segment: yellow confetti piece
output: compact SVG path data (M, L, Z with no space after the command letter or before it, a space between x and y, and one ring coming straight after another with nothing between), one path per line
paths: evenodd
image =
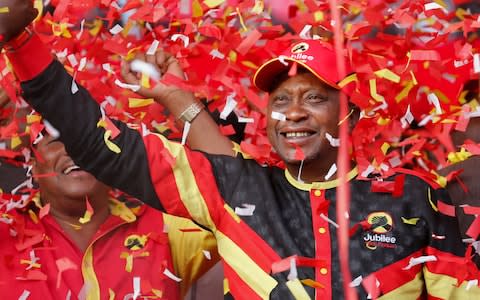
M163 291L157 289L153 289L152 287L152 293L156 296L160 298L163 298Z
M376 76L381 77L379 78L384 78L393 82L398 83L400 82L401 77L388 69L383 69L375 72L374 72Z
M243 31L248 31L248 29L245 24L241 13L239 8L237 6L236 10L240 21L240 23L242 27Z
M378 102L382 102L384 101L384 97L378 94L377 93L377 87L376 80L374 79L370 79L369 82L370 89L370 93L372 97L372 98Z
M88 211L85 212L83 217L79 218L79 222L82 224L86 224L86 223L90 222L91 218L93 214L94 213L92 213Z
M460 151L458 152L450 152L447 157L448 157L448 161L452 163L456 163L464 161L470 157L472 156L472 154L464 148L462 147Z
M435 181L443 188L445 188L447 184L447 178L443 176L437 174L437 177Z
M202 7L199 1L198 0L194 0L193 2L192 0L192 17L197 18L203 16L203 12Z
M106 128L107 126L107 124L105 120L104 119L100 119L97 124L97 128L102 127L102 128Z
M435 202L434 204L431 197L431 190L429 187L428 192L428 199L431 206L433 210L437 212L439 211L436 205L435 206Z
M237 53L235 51L231 50L228 55L231 62L236 62L237 58Z
M210 8L214 8L224 3L226 1L224 0L205 0L203 1L205 5L206 5Z
M38 221L38 216L30 209L29 208L28 213L32 221L36 224L38 224L39 220Z
M154 103L155 102L153 98L149 98L145 99L141 98L129 98L129 108L136 108L148 106Z
M224 204L224 207L225 209L232 217L237 223L240 223L241 219L240 218L233 210L228 204Z
M41 268L41 264L37 263L32 263L32 261L23 259L21 259L20 262L20 264L25 264L30 266L34 268Z
M43 118L39 115L28 115L26 118L27 124L37 123L41 121L42 119Z
M38 14L34 21L35 22L39 20L43 15L44 6L43 4L43 0L35 0L34 3L34 9L35 7L38 11Z
M388 125L390 123L390 119L388 118L379 117L378 121L377 119L377 124L383 126Z
M315 12L314 13L314 18L315 22L320 22L324 20L325 16L323 12L321 11L317 11Z
M386 154L389 148L390 148L390 144L386 142L385 141L381 147L381 150L383 154Z
M409 81L407 85L404 88L395 98L396 102L398 103L407 97L410 92L415 85L412 81Z
M244 61L240 62L243 63L241 64L247 67L255 70L258 69L258 66L252 62L250 61Z
M318 282L311 279L303 279L305 280L301 280L301 283L307 286L309 286L315 288L324 288L326 287L322 284Z
M251 12L255 14L261 14L263 12L264 8L264 1L262 0L257 0L255 1L255 5L252 9Z
M19 136L15 136L11 138L11 148L14 149L18 147L18 146L22 144L22 141Z
M136 215L132 212L132 210L127 207L125 203L118 201L119 200L109 199L111 200L109 208L110 208L110 213L114 216L120 217L123 220L128 223L132 223L133 222L137 219Z
M117 154L121 153L121 149L115 144L111 141L109 139L111 135L111 131L110 130L106 130L104 134L104 141L109 150Z
M226 278L224 278L223 283L224 295L228 294L230 292L228 279Z
M97 19L93 21L93 24L92 24L90 29L89 30L90 35L92 35L94 37L98 35L103 27L103 23L101 19Z
M412 218L408 219L403 217L401 217L402 221L406 224L412 225L416 225L419 220L421 219L419 218Z
M0 7L0 13L9 13L10 12L9 7Z
M414 85L418 85L418 82L415 75L413 71L410 71L410 74L412 78L412 81Z
M150 87L150 82L148 74L144 73L142 73L141 79L140 83L142 87L149 89L151 86Z
M347 85L352 82L357 81L357 75L355 74L351 74L343 79L338 85L341 88L345 87Z
M109 288L109 300L114 300L115 298L115 292L113 290Z

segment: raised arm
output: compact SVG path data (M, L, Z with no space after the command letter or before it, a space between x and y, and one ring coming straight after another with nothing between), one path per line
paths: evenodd
M234 155L233 146L232 142L225 136L221 134L218 126L206 110L203 104L199 102L191 92L186 91L174 86L167 86L160 82L154 87L150 89L142 87L137 93L145 97L153 99L164 106L178 119L177 126L182 127L185 123L184 117L191 109L193 118L187 139L187 143L192 149L199 150L212 154ZM177 60L170 54L161 50L152 55L138 53L136 59L137 61L146 62L153 66L158 70L160 74L171 74L181 79L185 79L184 73ZM128 83L139 85L140 83L138 73L133 71L130 63L126 62L122 68L122 74Z

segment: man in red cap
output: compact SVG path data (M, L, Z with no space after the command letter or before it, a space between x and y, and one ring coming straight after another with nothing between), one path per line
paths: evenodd
M305 41L295 44L281 56L261 68L255 76L255 85L269 93L267 132L271 143L285 163L286 169L260 166L254 161L192 151L155 134L131 129L121 122L113 121L121 132L113 141L122 150L117 155L104 144L104 129L95 126L101 117L99 106L82 86L73 95L70 88L72 79L60 63L54 60L35 34L20 30L31 21L25 16L35 15L23 5L27 0L0 1L14 13L0 15L0 33L6 37L7 54L22 84L26 100L60 131L60 139L77 164L110 185L121 189L153 206L171 213L191 218L214 233L224 264L228 290L235 299L340 299L344 296L339 264L335 214L337 178L331 167L336 160L335 138L338 132L339 90L333 51L317 41ZM440 299L478 297L480 290L474 280L478 278L477 267L466 256L466 245L462 243L455 218L441 215L432 209L431 203L449 198L444 191L432 190L425 183L414 177L406 176L404 189L410 191L393 201L391 195L371 192L369 182L356 180L357 171L354 167L347 175L352 193L350 223L362 225L352 235L350 245L350 266L354 281L350 283L363 298L396 297L403 299L416 299L428 296ZM178 117L195 125L195 118L202 111L189 105Z

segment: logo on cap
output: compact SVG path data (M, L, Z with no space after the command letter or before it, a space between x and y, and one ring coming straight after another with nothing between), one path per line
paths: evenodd
M303 42L297 44L292 47L291 52L296 54L298 53L302 53L308 50L309 49L309 45L307 43Z
M291 53L292 53L290 57L296 60L302 61L302 62L306 63L306 62L314 60L314 57L311 55L304 54L304 52L308 51L310 47L309 43L303 42L302 42L295 45L291 48Z

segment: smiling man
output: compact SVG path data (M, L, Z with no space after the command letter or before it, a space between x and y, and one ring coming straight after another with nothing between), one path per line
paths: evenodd
M199 277L215 263L217 257L214 236L185 219L166 215L141 204L138 200L120 201L110 193L111 188L100 182L91 174L79 168L68 155L61 141L46 134L35 147L35 159L32 170L39 187L39 194L31 201L15 206L11 203L0 202L2 221L0 225L0 236L5 244L0 249L0 292L5 299L16 299L27 296L31 299L64 299L73 296L82 299L105 299L112 296L128 299L136 294L151 298L182 299L191 283ZM210 253L210 260L203 256L205 252ZM178 283L181 279L180 292Z
M337 151L327 139L327 133L336 138L340 95L335 55L330 46L313 40L295 43L277 58L260 67L254 79L256 86L270 93L268 108L268 135L272 144L285 162L286 169L260 166L254 161L192 151L159 135L131 129L123 123L114 121L121 133L112 141L121 148L121 154L110 151L103 141L104 129L95 126L101 117L100 108L83 87L73 95L70 89L72 78L32 33L24 32L8 44L7 53L22 84L26 100L61 132L60 138L76 163L108 184L119 188L155 207L179 215L191 218L214 233L224 264L228 290L235 299L344 299L339 264L335 214L337 177L325 178L330 167L336 159ZM444 191L435 191L419 179L407 176L405 180L405 194L393 200L391 194L373 193L369 182L354 179L358 171L354 168L348 173L353 197L350 218L351 225L362 224L352 235L350 244L351 258L350 265L355 287L362 298L382 296L386 298L415 299L429 296L442 299L478 297L480 290L477 286L466 289L467 282L476 278L478 269L466 258L466 246L462 243L455 218L443 216L432 209L430 202L435 203L438 199L449 200ZM0 32L11 37L18 27L8 28L3 25L17 23L19 28L26 23L16 14L0 15ZM194 127L197 110L186 111ZM32 54L36 63L31 66Z

